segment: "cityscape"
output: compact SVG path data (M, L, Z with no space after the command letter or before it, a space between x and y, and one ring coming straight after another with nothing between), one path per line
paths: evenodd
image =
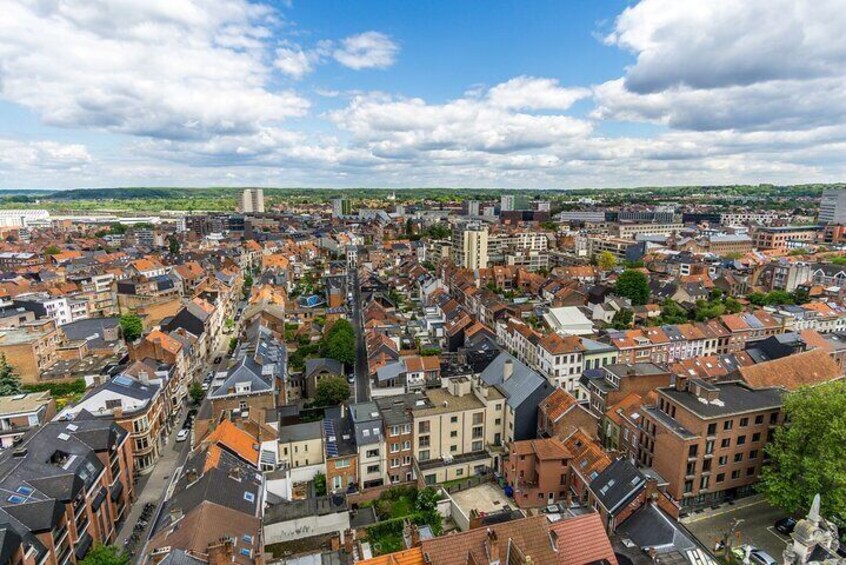
M846 163L843 143L846 10L830 0L534 2L176 0L0 1L0 565L846 565Z

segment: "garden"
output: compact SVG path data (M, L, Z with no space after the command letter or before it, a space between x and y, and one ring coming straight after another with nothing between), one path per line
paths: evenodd
M441 497L440 492L430 487L420 490L413 486L398 486L383 492L377 500L360 505L364 507L372 506L379 521L367 527L367 537L374 555L380 555L404 549L403 540L403 528L406 520L418 526L429 526L436 537L443 531L442 519L437 510L437 504Z

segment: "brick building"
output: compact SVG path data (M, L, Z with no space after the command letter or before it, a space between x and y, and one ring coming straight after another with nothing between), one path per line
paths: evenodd
M751 494L764 460L764 446L771 437L775 427L781 423L782 390L777 388L755 389L744 383L737 381L710 384L700 380L678 377L674 386L657 389L657 404L643 407L640 437L640 464L653 468L668 482L667 493L683 506L699 506Z

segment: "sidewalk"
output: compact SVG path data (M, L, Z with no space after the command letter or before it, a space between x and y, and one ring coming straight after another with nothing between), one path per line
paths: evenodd
M161 456L151 472L140 479L137 485L137 498L132 506L127 519L117 537L116 543L117 547L124 547L124 541L133 534L135 525L139 520L145 504L149 502L155 504L157 508L152 515L156 516L163 493L169 484L174 471L184 460L189 445L189 441L178 443L174 439L180 429L184 418L179 418L180 425L175 427L162 450ZM136 549L142 548L151 524L140 535L140 541L135 544Z

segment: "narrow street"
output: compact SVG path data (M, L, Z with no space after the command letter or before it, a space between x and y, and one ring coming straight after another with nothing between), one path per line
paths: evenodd
M161 455L151 472L141 477L136 485L136 500L133 504L127 518L117 536L116 543L117 547L126 547L134 550L133 559L137 559L146 541L147 536L158 513L166 490L174 473L185 461L189 451L190 441L176 443L176 435L181 428L185 415L179 418L179 425L174 428L162 450ZM146 527L139 532L139 540L127 546L123 544L135 532L135 526L139 521L144 508L147 503L152 503L156 506Z
M352 277L353 287L352 323L354 327L356 336L355 391L355 399L358 403L370 400L370 386L366 361L367 357L362 326L361 311L361 297L360 286L358 278L358 272L354 271Z

